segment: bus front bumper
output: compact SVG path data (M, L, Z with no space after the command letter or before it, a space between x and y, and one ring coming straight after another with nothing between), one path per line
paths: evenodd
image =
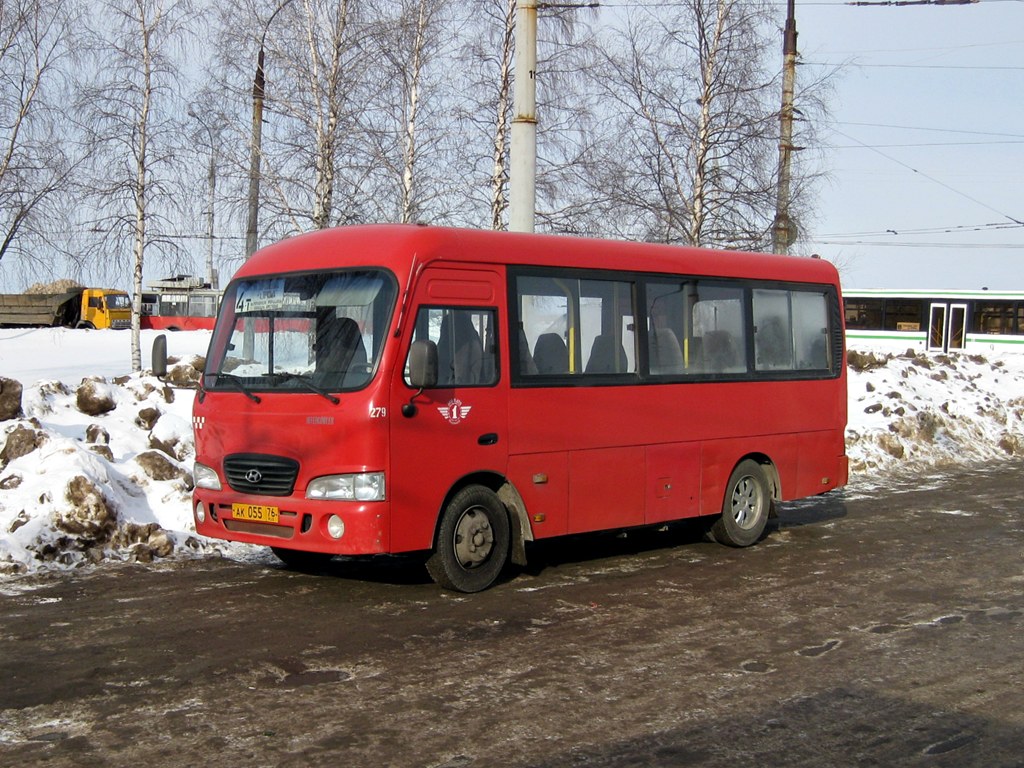
M315 501L300 497L259 497L197 489L193 496L193 514L197 532L204 536L238 542L341 555L383 554L389 551L389 503L385 501L370 502L348 501Z

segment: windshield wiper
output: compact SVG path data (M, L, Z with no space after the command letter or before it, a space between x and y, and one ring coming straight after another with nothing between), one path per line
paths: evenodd
M311 381L308 375L299 374L287 372L274 372L270 377L280 381L297 381L305 388L327 399L336 405L340 403L340 399Z
M262 399L248 389L238 376L228 373L216 373L218 384L222 379L231 384L248 398L256 403L260 403Z

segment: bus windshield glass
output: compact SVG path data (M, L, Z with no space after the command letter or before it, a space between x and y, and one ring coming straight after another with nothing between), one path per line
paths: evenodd
M237 280L226 290L203 384L209 390L341 391L358 389L368 384L379 360L396 297L395 281L390 273L380 270L348 270L280 275Z

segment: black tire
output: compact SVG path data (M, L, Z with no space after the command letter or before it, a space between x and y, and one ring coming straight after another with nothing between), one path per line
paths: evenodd
M510 525L507 511L495 493L486 487L475 485L460 490L443 511L434 551L426 563L427 570L435 582L445 589L468 593L481 591L491 586L500 575L508 561L510 548Z
M277 547L271 547L272 552L290 569L306 573L314 573L323 569L332 560L333 554L303 551Z
M711 527L711 536L720 544L736 547L747 547L757 542L763 535L771 509L772 501L771 492L764 468L755 461L747 459L739 463L730 476L726 487L721 515Z

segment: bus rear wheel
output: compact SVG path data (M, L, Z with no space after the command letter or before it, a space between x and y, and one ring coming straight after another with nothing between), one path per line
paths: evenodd
M435 548L426 565L429 574L442 588L467 593L482 591L492 585L502 572L508 560L510 548L510 523L505 507L494 492L484 486L474 485L460 490L446 506L442 516Z
M768 481L763 467L755 461L748 459L739 463L733 471L727 483L722 512L711 528L711 534L718 543L735 547L745 547L756 543L762 535L766 526L772 502Z

